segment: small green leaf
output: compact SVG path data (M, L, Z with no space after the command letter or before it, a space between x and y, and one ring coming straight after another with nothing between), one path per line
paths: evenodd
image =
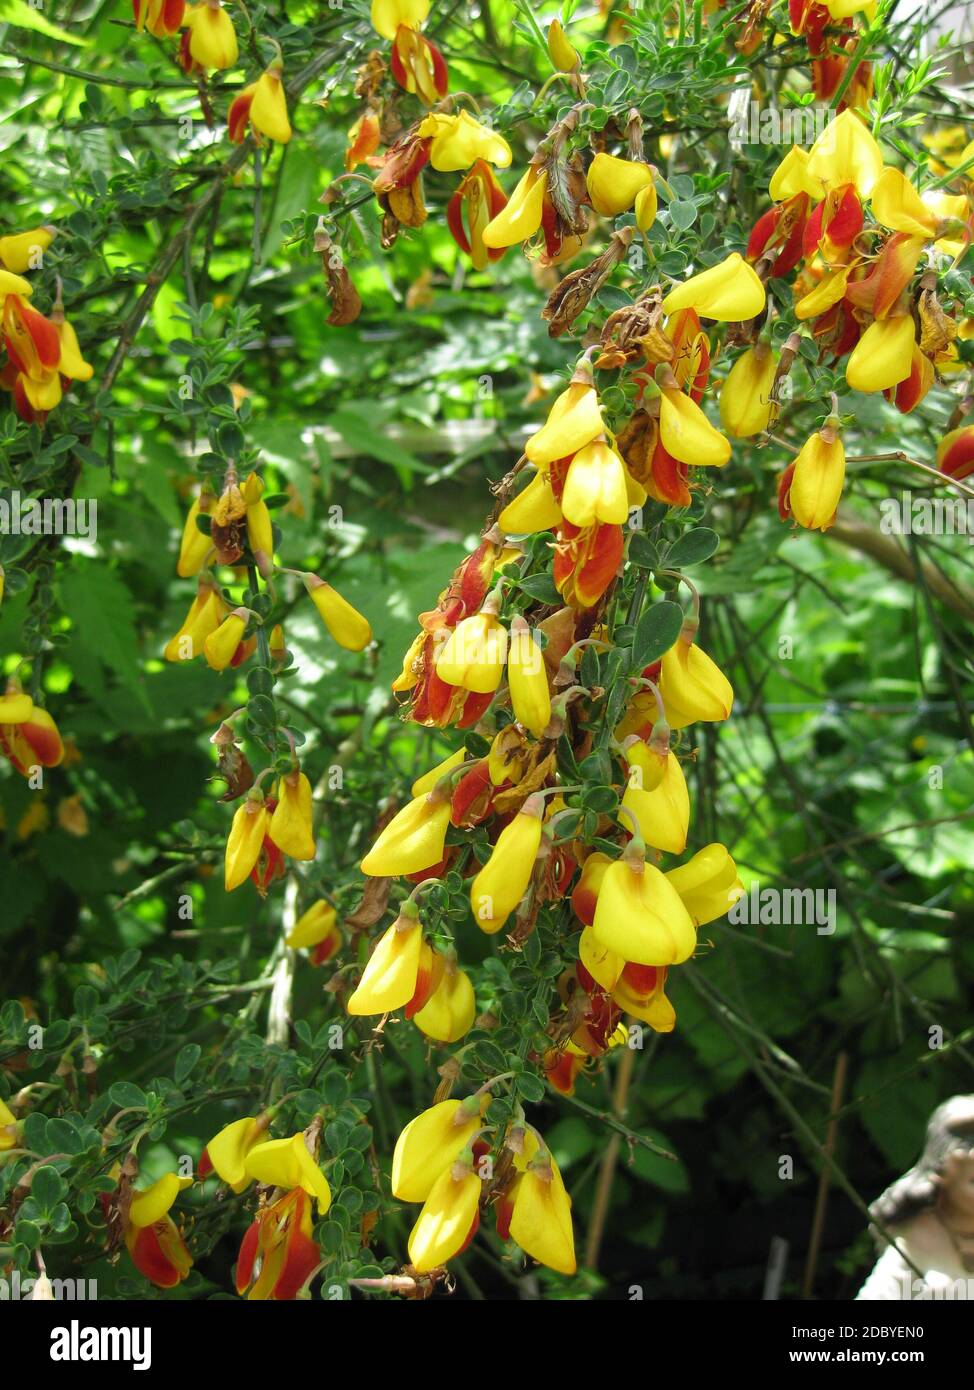
M665 599L650 606L642 615L637 625L632 651L632 669L638 671L655 662L677 641L684 619L683 609L677 604Z

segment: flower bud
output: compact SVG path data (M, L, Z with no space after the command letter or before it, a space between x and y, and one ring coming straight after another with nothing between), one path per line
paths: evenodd
M686 846L690 813L689 795L681 765L673 752L668 752L662 778L654 790L644 790L638 782L630 781L623 796L621 806L635 817L642 837L649 846L671 853L682 853ZM628 817L619 815L619 823L626 828L632 827Z
M734 697L730 683L714 662L700 647L681 636L662 658L659 687L669 725L674 729L681 729L694 722L721 722L730 716Z
M516 719L536 737L540 737L547 726L551 715L551 702L549 685L543 654L535 636L525 620L519 616L512 622L510 647L508 659L508 678L513 709Z
M372 631L369 622L329 584L312 574L306 574L302 576L306 588L332 638L344 649L356 652L363 650L372 639Z
M550 23L547 34L547 44L549 56L553 65L558 71L566 73L574 72L579 65L580 61L579 55L567 38L565 31L559 19L555 18Z
M290 857L297 860L312 860L315 854L315 844L313 826L312 789L308 778L298 768L279 779L277 786L277 804L273 812L268 829L268 834L278 848Z
M225 854L225 888L228 893L242 884L253 870L259 858L270 817L262 797L259 793L255 796L250 795L234 814Z
M840 433L837 429L827 423L825 427L811 436L805 443L794 462L788 499L791 514L800 525L809 529L826 530L834 522L837 506L842 494L845 472L845 452Z

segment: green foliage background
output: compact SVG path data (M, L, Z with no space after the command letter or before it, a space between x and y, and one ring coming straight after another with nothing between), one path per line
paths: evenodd
M3 487L98 500L98 542L46 547L3 538L1 562L28 575L0 608L0 658L9 672L36 649L35 680L76 751L36 795L13 773L1 777L0 946L7 1003L0 1014L0 1095L36 1082L23 1144L34 1156L74 1155L50 1165L0 1252L23 1267L38 1244L53 1272L97 1277L101 1293L155 1294L129 1267L98 1257L98 1193L110 1187L100 1135L122 1108L107 1154L125 1152L135 1124L147 1126L139 1157L151 1177L270 1095L292 1094L295 1128L326 1105L325 1146L338 1199L321 1235L330 1283L404 1260L408 1217L373 1180L405 1120L429 1103L440 1050L403 1022L368 1049L368 1019L348 1028L346 1053L329 1052L327 1025L340 1017L318 971L297 963L289 1037L267 1042L267 1000L280 955L281 892L224 894L219 869L230 814L210 786L214 720L247 699L243 677L165 665L160 653L193 596L173 565L198 454L238 427L287 506L278 512L284 563L328 576L371 619L379 647L360 658L339 652L297 598L286 631L301 672L283 694L316 775L340 760L345 784L326 798L318 858L301 878L301 903L324 891L346 912L361 896L357 867L381 806L458 742L399 722L388 689L415 626L477 536L491 496L575 355L537 317L546 289L516 250L483 276L466 269L443 224L454 176L429 177L430 223L383 255L363 185L348 184L344 251L365 309L352 328L329 328L320 264L309 245L322 191L342 169L354 71L377 42L363 4L251 3L254 27L283 43L289 77L306 74L291 146L240 157L220 122L241 70L212 80L213 130L166 46L134 32L123 0L76 0L59 8L60 37L29 6L0 5L0 184L7 231L51 220L61 226L34 301L49 308L55 272L96 378L64 401L42 434L0 414ZM837 1058L847 1059L833 1185L814 1292L851 1297L872 1256L860 1209L917 1156L928 1111L952 1093L972 1090L971 673L972 564L965 537L904 539L911 580L835 538L792 533L773 511L774 481L786 457L746 447L665 533L672 540L688 521L714 526L723 544L699 575L705 598L704 644L730 676L738 698L731 722L701 732L691 780L693 848L720 838L749 882L836 890L839 926L832 937L805 927L708 928L700 955L673 983L678 1029L640 1053L625 1123L677 1157L624 1143L598 1273L522 1275L486 1240L458 1261L459 1295L588 1298L759 1297L772 1236L790 1241L783 1297L800 1291ZM742 247L781 149L727 144L725 97L745 69L719 24L667 31L672 6L645 4L628 46L608 48L602 22L580 6L577 35L598 106L638 105L652 138L676 137L667 171L682 209L652 230L661 268L672 275ZM451 88L484 95L515 150L514 170L568 99L557 87L532 111L530 101L551 69L521 8L491 0L470 20L463 5L438 4L430 28L451 66ZM582 1247L606 1130L592 1114L609 1106L616 1056L562 1101L527 1071L518 1083L566 1176ZM891 64L880 124L912 159L925 159L916 134L970 118L972 105L917 69L919 30L887 3L872 57ZM909 419L860 396L846 442L850 457L900 450L930 462L954 399L938 387ZM548 949L500 957L469 920L455 924L463 963L477 963L478 1006L501 1012L551 983ZM226 1291L247 1197L220 1203L196 1189L180 1207L193 1213L194 1273L172 1298ZM844 507L875 534L881 500L906 488L926 496L928 479L895 460L852 467ZM779 433L799 443L825 412L831 375L805 363ZM793 39L747 60L775 99L801 99ZM358 1249L360 1215L383 1210L370 1249ZM162 261L169 269L142 318L147 272ZM930 591L945 574L960 600L951 607ZM87 820L83 834L61 808L76 796ZM24 1047L31 1019L45 1025L43 1048ZM595 318L629 296L607 288ZM794 1156L794 1179L779 1179L780 1156ZM533 372L546 395L526 403Z

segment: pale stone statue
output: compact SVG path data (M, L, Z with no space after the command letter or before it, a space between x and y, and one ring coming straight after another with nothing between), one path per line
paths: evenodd
M956 1096L939 1106L930 1117L923 1154L917 1164L889 1187L870 1208L871 1215L895 1238L900 1251L882 1242L879 1258L856 1300L974 1299L974 1095Z

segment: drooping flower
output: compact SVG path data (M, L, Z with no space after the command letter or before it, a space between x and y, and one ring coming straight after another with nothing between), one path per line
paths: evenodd
M390 57L390 70L396 82L406 91L417 96L424 105L432 106L446 96L448 85L447 65L439 48L415 29L405 24L400 24L394 37Z
M391 1012L407 1005L416 993L423 946L423 929L418 917L402 913L380 938L367 962L358 986L347 1002L347 1012L353 1016L366 1016Z
M209 579L201 579L198 584L197 594L180 628L167 644L164 650L165 660L172 662L190 660L201 654L206 638L220 626L229 611L216 585Z
M463 619L458 623L437 652L435 667L437 677L446 683L476 693L487 694L496 690L500 683L507 658L508 633L498 617L494 606L489 599L480 612Z
M532 1136L536 1142L532 1145L525 1144L525 1163L505 1201L509 1213L505 1231L530 1257L560 1273L571 1275L577 1272L570 1200L557 1165L551 1153Z
M515 187L506 204L492 219L483 232L483 241L485 246L492 249L503 249L527 240L534 236L541 227L548 176L544 169L532 163Z
M289 142L293 134L288 115L287 102L282 80L283 66L279 60L274 60L256 81L244 87L233 100L228 115L228 130L230 141L239 144L246 138L248 123L259 144L262 134L277 143L285 144Z
M199 572L213 548L210 534L202 531L197 523L197 517L207 516L214 503L215 499L209 488L204 488L194 499L187 514L182 533L177 564L177 575L182 578L191 577Z
M488 164L482 159L476 159L447 204L446 216L448 228L460 249L469 255L474 268L483 271L489 262L498 261L504 254L506 248L489 248L484 241L484 231L491 220L497 216L506 205L507 199Z
M232 20L220 0L200 0L200 3L188 5L185 11L184 24L188 31L187 51L191 60L202 68L210 70L224 70L235 66L238 60L238 43Z
M528 439L525 445L526 456L540 469L544 469L557 460L568 458L603 434L605 428L590 364L584 359L579 363L568 387L557 397L548 414L545 424Z
M260 791L252 790L234 814L225 854L225 889L228 893L240 886L254 870L260 856L271 816Z
M426 1036L442 1043L452 1043L461 1039L472 1027L476 1013L475 993L470 978L458 965L456 957L452 956L446 960L442 977L439 984L422 1008L412 1014L413 1021Z
M682 635L663 657L658 685L670 727L678 730L694 722L720 722L729 717L734 697L730 683L714 662L688 635Z
M150 1282L161 1288L174 1288L186 1277L194 1262L180 1233L169 1213L180 1191L191 1184L192 1178L180 1178L171 1173L165 1175L146 1190L133 1196L125 1218L125 1243L134 1265Z
M64 746L56 723L47 710L34 704L32 698L22 692L16 684L10 683L4 696L0 697L0 750L23 777L30 778L37 767L46 768L58 766L64 757Z
M771 422L773 406L772 394L778 359L768 344L762 340L742 354L735 362L721 390L719 401L720 416L724 429L735 438L747 438L766 432Z
M632 208L638 195L653 184L653 174L649 165L641 161L625 159L600 152L594 156L586 177L586 184L593 208L603 217L616 217Z
M731 452L730 441L713 427L698 404L682 390L671 368L663 367L660 371L659 425L661 442L669 455L680 462L689 465L722 467L728 462Z
M556 70L567 73L574 72L580 63L579 55L567 37L561 21L555 17L550 23L547 33L547 45L549 56Z
M216 671L223 671L232 664L241 642L250 616L249 609L237 608L230 613L219 626L207 635L203 642L203 655L210 668Z
M441 794L435 786L431 792L415 798L402 808L383 830L360 864L361 871L366 875L391 877L420 872L438 863L443 859L444 844L450 818L450 800L448 794Z
M799 524L808 529L826 530L834 521L837 506L842 494L845 474L845 453L837 418L831 416L823 428L810 436L795 459L788 497L789 512Z
M308 777L296 767L278 780L276 791L277 803L270 820L267 832L279 849L293 859L304 861L313 859L315 854L315 843L313 825L312 789Z
M486 1095L441 1101L414 1117L399 1135L393 1155L391 1181L393 1196L400 1200L424 1203L438 1178L471 1142L479 1127L481 1114L487 1103Z
M262 1209L243 1237L236 1264L235 1285L238 1293L256 1301L285 1301L294 1299L319 1264L322 1254L313 1239L312 1200L305 1191L299 1187L289 1191Z
M593 927L595 939L625 959L640 964L659 966L679 964L692 954L696 944L696 932L692 920L676 890L660 871L632 853L631 844L624 857L608 866L599 888Z
M551 696L543 654L536 637L523 617L518 616L512 621L508 659L508 679L515 718L536 737L540 737L549 722L551 715Z
M565 520L582 529L600 523L621 525L628 519L629 509L626 469L618 453L610 447L604 437L599 437L578 450L569 464L560 501L561 510Z
M533 873L541 841L544 804L542 798L533 796L528 798L516 816L500 832L490 857L474 878L470 892L471 908L477 925L489 935L498 932L523 898Z
M479 1206L482 1190L482 1181L469 1162L464 1162L461 1156L444 1170L433 1184L409 1237L408 1248L411 1264L418 1273L426 1273L446 1263L464 1250L473 1238L479 1225Z
M345 649L355 652L363 650L372 639L372 631L367 619L350 604L329 584L313 574L307 573L302 575L303 582L329 633L336 642Z
M641 835L649 846L671 853L682 853L686 846L690 813L689 795L681 765L673 752L668 752L662 777L655 787L647 789L638 781L630 780L623 797L621 805L635 816ZM628 818L620 816L620 823L627 829L631 824Z
M311 962L317 966L323 964L335 954L342 944L342 934L337 924L337 913L335 908L323 899L318 899L298 920L285 937L286 944L293 949L311 948Z
M866 393L881 391L894 386L909 376L912 369L915 332L912 314L904 312L877 319L865 330L849 357L846 367L846 380L850 388Z

